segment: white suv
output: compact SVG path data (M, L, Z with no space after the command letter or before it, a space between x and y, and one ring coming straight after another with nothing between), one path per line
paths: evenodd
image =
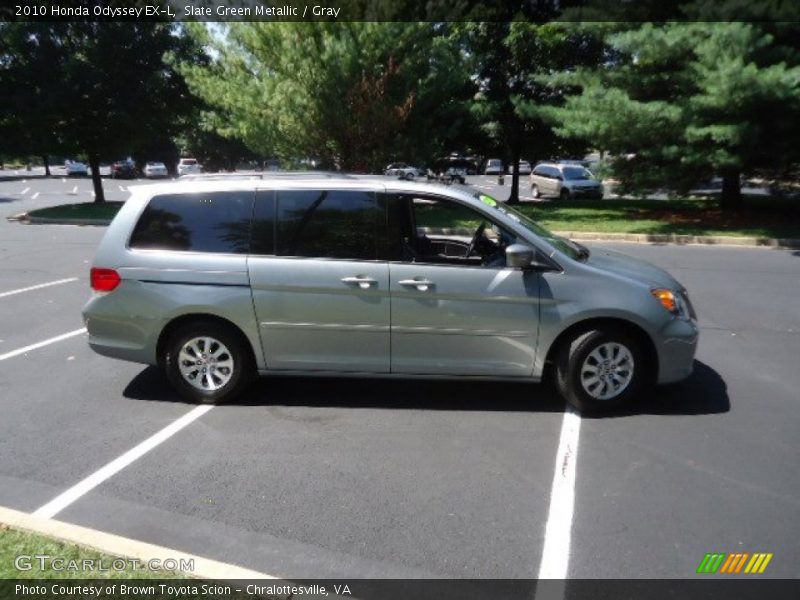
M202 171L202 167L195 158L181 158L178 163L177 170L178 176L201 173Z

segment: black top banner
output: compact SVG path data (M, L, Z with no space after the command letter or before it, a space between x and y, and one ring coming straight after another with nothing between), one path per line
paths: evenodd
M736 21L769 22L800 22L800 2L790 0L614 0L298 0L17 0L0 7L0 21L157 21L161 22L202 21L318 21L339 22L356 21L459 22L496 21L548 21L555 20L583 22L695 21L713 22Z

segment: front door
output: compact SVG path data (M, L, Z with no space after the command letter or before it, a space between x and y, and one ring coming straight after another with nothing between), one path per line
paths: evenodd
M485 215L454 200L401 194L389 195L390 239L399 250L389 266L392 307L391 334L391 368L393 373L440 374L499 376L530 376L534 365L539 317L539 274L505 267L505 247L517 241L514 235L495 224Z
M358 190L316 190L259 191L256 198L251 254L248 261L251 288L267 368L271 370L304 370L384 373L389 371L389 330L390 308L388 263L377 259L377 230L385 220L383 211L378 209L373 192Z

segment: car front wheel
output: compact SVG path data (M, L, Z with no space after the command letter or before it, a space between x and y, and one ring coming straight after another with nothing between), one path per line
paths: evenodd
M641 391L646 381L646 370L645 357L638 340L624 332L610 327L604 327L581 333L561 348L556 359L556 383L559 391L566 400L582 412L592 412L616 409L634 400Z
M212 404L224 402L238 396L251 381L254 370L251 356L243 342L231 329L219 323L198 321L180 327L168 340L162 361L167 377L175 388L186 398L195 402Z

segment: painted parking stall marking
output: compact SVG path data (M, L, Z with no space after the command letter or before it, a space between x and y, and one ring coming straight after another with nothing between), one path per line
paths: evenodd
M21 355L36 349L82 334L87 332L86 328L82 328L57 336L56 336L0 355L0 361L2 361Z
M203 405L196 407L175 421L87 477L35 511L32 515L50 519L84 495L187 426L211 410L214 405Z
M35 285L8 291L0 293L0 298L6 297L26 292L40 289L61 284L73 282L79 279L76 277L72 277Z
M581 420L573 408L568 406L563 418L556 460L542 556L538 575L538 579L566 579L568 572L572 524L574 508L576 467Z

